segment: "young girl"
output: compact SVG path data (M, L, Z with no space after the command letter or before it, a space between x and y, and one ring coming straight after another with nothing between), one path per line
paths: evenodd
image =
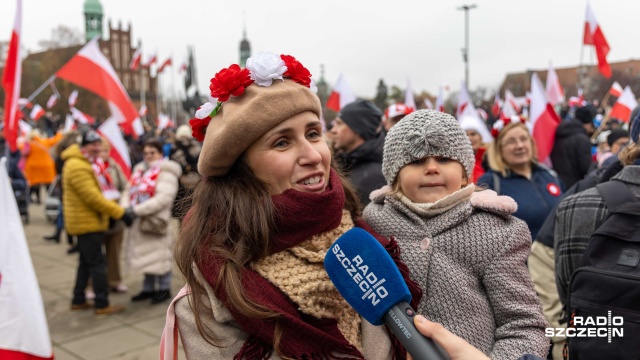
M371 193L372 202L364 209L364 218L376 231L385 236L394 236L400 245L402 258L409 268L412 279L425 291L417 311L461 337L493 359L516 359L526 353L546 357L549 341L545 338L544 329L547 325L525 264L531 244L530 232L524 222L510 215L518 208L511 198L497 195L491 190L475 192L475 187L469 180L475 164L474 154L468 138L456 120L448 114L423 109L407 116L389 131L385 141L382 170L388 185Z

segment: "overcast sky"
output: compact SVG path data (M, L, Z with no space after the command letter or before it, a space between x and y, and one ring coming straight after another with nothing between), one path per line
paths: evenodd
M300 60L317 78L320 73L320 64L324 64L326 80L332 85L341 72L357 96L373 97L378 80L382 77L388 85L397 85L404 88L408 77L415 92L423 90L435 93L440 84L449 84L454 91L465 76L461 50L464 45L464 13L455 9L463 1L361 1L357 0L283 1L247 0L241 1L183 0L177 1L101 0L105 16L105 30L108 19L125 24L132 22L134 40L142 39L145 56L157 48L161 60L172 53L176 64L186 58L186 44L195 45L199 87L206 94L210 78L220 69L238 61L239 42L242 36L243 11L246 11L247 31L253 52L262 51L291 54ZM476 0L478 7L470 12L470 87L483 86L498 87L507 73L535 69L546 69L550 60L557 67L575 66L579 62L586 1L538 0L534 1ZM592 0L591 5L611 48L608 58L610 62L640 58L639 34L640 1L618 1ZM38 50L38 41L50 38L52 29L61 23L84 32L83 0L23 0L23 46L32 51ZM0 40L7 40L13 25L15 0L0 0ZM584 60L589 61L592 57L591 50L585 51Z

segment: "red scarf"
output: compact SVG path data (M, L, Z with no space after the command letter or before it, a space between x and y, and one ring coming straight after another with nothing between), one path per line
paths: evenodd
M101 157L91 158L87 153L83 152L83 153L90 163L99 184L102 193L104 197L110 200L118 200L120 196L120 192L116 189L111 176L108 171L108 163L105 163Z
M362 360L362 354L346 340L339 330L335 319L318 319L298 311L298 306L276 287L247 266L242 272L242 283L247 297L273 311L282 314L279 318L284 332L280 346L284 355L296 359L310 359L314 358L330 359L335 358L334 353L353 356ZM331 171L330 180L327 189L322 193L306 193L290 189L279 195L271 196L277 212L276 225L278 231L271 246L270 255L299 244L313 235L326 232L340 225L345 199L344 191L337 173ZM250 335L234 359L268 359L273 352L273 342L275 327L275 320L250 318L240 314L230 303L225 289L221 287L215 291L216 296L224 303L242 329ZM389 241L376 233L361 219L356 219L353 224L370 232L384 245L396 262L413 296L412 305L417 306L422 296L421 289L409 279L407 266L399 260L399 248L394 240ZM219 274L221 264L214 254L207 252L199 268L208 283L213 287ZM392 335L396 358L403 358L407 354Z
M133 175L130 181L131 185L130 188L130 201L132 206L142 203L150 198L154 196L157 183L157 179L160 172L160 160L155 162L149 167L143 167L137 170Z

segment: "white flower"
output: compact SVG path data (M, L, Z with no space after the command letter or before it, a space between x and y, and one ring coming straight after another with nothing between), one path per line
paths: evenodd
M207 102L200 106L198 110L196 111L195 116L195 117L199 119L203 119L207 117L211 114L214 109L216 105L210 102Z
M309 88L314 94L318 94L317 93L318 88L317 88L315 79L311 78L310 80L311 80Z
M287 70L285 63L278 54L268 52L259 52L246 60L246 67L250 72L251 79L255 81L258 86L270 86L274 79L283 79L283 75Z

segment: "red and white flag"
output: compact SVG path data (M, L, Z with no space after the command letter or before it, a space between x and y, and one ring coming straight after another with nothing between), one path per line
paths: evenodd
M554 106L558 104L563 102L565 95L558 78L557 74L550 61L546 81L546 92L550 102Z
M103 136L111 144L110 156L121 168L128 180L131 174L131 162L129 152L125 141L119 128L117 119L112 116L103 122L97 130L97 132Z
M78 98L78 92L77 90L73 90L69 96L68 101L69 107L72 108L77 104Z
M516 98L510 90L505 90L505 98L501 113L501 119L510 119L514 116L517 116L519 111L519 107L517 103Z
M186 72L187 70L187 63L185 62L183 62L180 67L178 71L179 73Z
M33 103L28 100L29 99L23 98L19 98L18 101L18 106L23 108L25 107L30 109L33 107Z
M138 114L131 101L128 94L109 61L99 49L96 38L92 40L88 43L55 74L63 79L85 88L93 92L106 100L110 108L117 108L120 113L123 117L123 127L126 134L132 134L132 123L138 115Z
M430 99L426 98L425 98L424 102L426 109L434 109L434 106Z
M345 106L350 103L356 100L355 96L351 90L344 77L343 74L340 74L336 83L328 99L326 104L327 108L331 109L338 112Z
M146 116L148 112L148 109L146 105L142 105L139 110L139 115L142 117Z
M532 132L532 136L535 140L538 151L537 157L539 162L545 162L549 156L554 145L556 129L560 122L559 118L549 101L542 83L535 71L532 75L531 85L530 121Z
M598 67L601 73L607 78L611 78L611 69L607 61L606 57L610 50L609 45L597 20L594 13L591 8L589 2L587 1L586 17L584 29L583 44L586 45L593 45L595 48L598 61Z
M634 94L628 85L624 90L611 110L610 117L619 119L625 122L629 122L631 113L634 108L638 106L638 103Z
M160 65L157 71L157 73L162 73L165 68L165 67L173 65L172 64L172 59L169 57Z
M620 84L616 81L614 81L609 91L609 94L616 97L620 97L623 91L623 89Z
M456 113L456 118L460 119L461 116L465 108L470 104L472 105L472 102L469 94L464 79L461 83L461 87L458 95L458 99Z
M22 17L22 0L17 0L15 18L7 56L5 61L2 79L2 86L5 93L4 110L5 108L4 135L7 143L12 152L17 150L18 120L18 113L19 107L18 101L20 97L22 66L20 51L21 21Z
M158 118L157 121L157 128L158 130L162 130L166 128L171 128L175 127L173 122L170 117L166 114L160 113Z
M436 96L435 110L442 112L446 111L445 110L444 103L443 85L439 86L437 97Z
M0 359L7 360L37 360L54 359L53 351L38 281L33 266L25 234L9 176L6 169L6 158L0 161L0 199L0 223L3 233L0 243Z
M133 125L133 130L136 137L140 137L140 136L144 135L145 131L142 121L139 116L134 120Z
M80 123L85 124L94 124L96 119L87 114L81 111L74 107L70 108L70 109L72 117Z
M77 129L74 118L69 114L66 115L65 122L64 131L67 132Z
M38 104L35 104L31 112L30 113L30 118L36 121L40 118L45 114L45 110Z
M132 70L137 70L140 64L142 55L142 47L138 47L134 53L129 65L129 69Z
M503 103L499 96L499 92L497 91L494 98L494 102L491 109L493 115L497 117L500 113Z
M58 97L54 94L52 94L49 98L46 105L47 107L47 109L51 109L52 107L56 105Z
M145 68L149 68L152 64L157 63L157 51L156 51L150 55L146 62L143 63L143 67Z
M405 98L404 105L412 111L416 111L416 107L415 98L412 89L410 80L411 79L407 78L407 86L405 92Z
M21 119L19 121L19 132L20 136L26 136L31 132L33 128L30 124L25 121Z

